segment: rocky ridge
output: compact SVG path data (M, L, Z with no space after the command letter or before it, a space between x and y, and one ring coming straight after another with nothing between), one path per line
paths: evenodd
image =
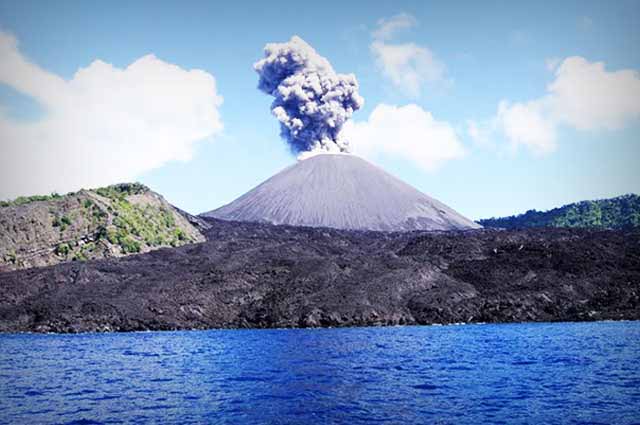
M160 195L139 184L134 183L117 185L91 190L83 190L62 196L58 195L17 199L12 202L4 202L0 209L0 271L12 270L50 265L68 261L82 261L148 252L162 247L179 246L193 242L201 242L205 239L199 228L203 225L201 220L175 208Z

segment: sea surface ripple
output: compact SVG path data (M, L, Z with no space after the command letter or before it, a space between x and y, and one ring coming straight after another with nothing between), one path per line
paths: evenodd
M194 423L265 424L383 423L388 424L427 423L449 424L478 423L640 424L640 322L603 322L591 323L522 324L291 330L224 330L64 335L0 334L0 424Z

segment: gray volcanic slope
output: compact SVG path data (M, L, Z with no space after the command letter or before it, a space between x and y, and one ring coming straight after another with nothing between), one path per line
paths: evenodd
M386 231L429 230L461 230L481 227L442 203L426 195L368 162L354 155L334 154L321 154L301 161L285 169L229 204L201 215L226 220L252 222L265 222L286 225Z

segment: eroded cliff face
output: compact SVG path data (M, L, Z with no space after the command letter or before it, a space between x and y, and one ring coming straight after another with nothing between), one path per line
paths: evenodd
M179 211L158 194L139 184L122 184L94 190L83 190L63 196L44 197L40 200L24 199L0 208L0 270L11 270L50 265L68 261L82 261L147 252L161 247L180 246L187 243L204 241L204 236L189 220L189 216Z
M154 251L142 255L59 265L0 274L0 331L72 332L263 327L304 327L419 324L473 322L560 321L617 319L640 319L640 232L543 229L516 231L479 230L434 233L418 232L403 233L359 232L208 220L207 242Z

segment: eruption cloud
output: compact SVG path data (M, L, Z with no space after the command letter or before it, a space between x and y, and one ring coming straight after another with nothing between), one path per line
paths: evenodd
M253 65L260 77L258 88L275 98L271 106L272 114L280 121L281 135L287 142L294 153L301 154L308 152L349 152L349 142L339 135L342 127L355 111L363 106L364 100L358 93L358 82L353 74L337 74L327 59L321 56L308 44L298 36L293 36L288 43L268 43L264 49L265 57Z

